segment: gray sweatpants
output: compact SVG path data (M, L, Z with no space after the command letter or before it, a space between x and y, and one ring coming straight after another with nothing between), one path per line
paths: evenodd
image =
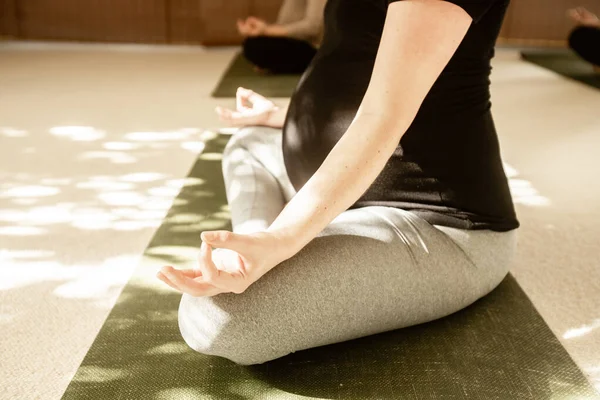
M434 226L408 211L386 207L365 207L344 212L298 254L273 269L242 294L224 294L213 297L199 297L183 296L179 311L179 325L183 337L190 347L202 353L225 357L240 364L262 363L296 351L396 329L440 318L462 309L488 293L501 282L506 275L515 250L516 238L515 232L474 231ZM267 228L295 192L286 174L281 151L281 132L275 129L251 127L241 130L233 136L224 153L223 170L234 231L247 232Z

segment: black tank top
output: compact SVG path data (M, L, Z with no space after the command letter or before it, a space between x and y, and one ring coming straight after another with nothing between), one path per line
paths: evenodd
M415 119L405 134L380 175L353 207L380 205L410 210L433 224L466 229L512 230L519 227L502 163L497 135L490 110L489 78L495 43L507 5L508 0L451 0L473 16L473 23L458 49L424 100ZM354 118L369 83L388 8L388 0L329 0L325 10L325 29L323 41L313 61L302 77L292 97L283 132L283 150L286 169L295 188L299 190L316 171Z

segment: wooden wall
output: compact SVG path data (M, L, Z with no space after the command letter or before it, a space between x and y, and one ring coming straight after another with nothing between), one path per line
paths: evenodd
M236 18L252 15L274 20L282 0L0 0L0 35L29 40L59 40L146 43L183 43L213 45L235 44L241 41L235 27ZM501 42L520 45L563 45L573 24L565 15L567 9L582 5L600 14L600 0L512 0L501 33Z
M0 0L0 36L29 40L57 40L107 42L152 43L230 44L239 43L241 39L238 34L235 24L236 18L252 15L274 20L282 0Z
M504 42L525 45L563 45L574 24L566 15L567 10L579 6L583 6L600 15L600 0L512 0L500 35Z

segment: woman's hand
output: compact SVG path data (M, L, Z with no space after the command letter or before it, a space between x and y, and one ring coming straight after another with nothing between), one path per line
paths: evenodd
M581 25L586 26L596 27L600 27L600 19L594 14L588 10L583 7L578 7L573 9L568 10L568 16L572 18L576 22Z
M250 16L246 20L238 19L237 24L238 30L241 35L245 37L250 37L263 35L269 25L265 21L255 17Z
M251 90L240 87L237 91L236 96L236 111L217 106L216 111L222 121L232 126L253 126L260 125L281 128L285 117L285 111L282 116L282 112L273 102Z
M176 290L196 297L207 296L212 296L222 293L241 293L271 269L290 256L284 251L287 247L276 236L266 233L258 233L243 235L225 231L202 232L202 242L197 268L184 270L178 270L170 266L163 267L156 276L161 280ZM218 249L213 251L212 247Z

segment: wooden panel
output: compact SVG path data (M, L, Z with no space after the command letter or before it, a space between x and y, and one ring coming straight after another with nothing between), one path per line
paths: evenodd
M253 0L250 11L252 16L256 16L270 22L275 22L282 4L284 0Z
M236 24L237 19L253 15L271 22L275 21L282 0L229 0L225 1L205 0L202 4L203 38L203 44L208 45L228 45L241 43L243 39L237 31Z
M21 37L28 39L56 39L82 41L126 42L147 43L163 43L167 41L167 27L166 0L19 0Z
M18 28L17 11L16 0L0 0L0 36L5 36L14 37L18 36Z
M567 10L579 6L583 6L595 12L600 13L600 2L597 0L513 0L508 10L500 36L503 40L522 42L540 43L551 42L564 43L568 35L574 24L566 15Z
M214 0L170 0L168 4L168 40L170 43L183 44L195 44L202 43L204 22L202 18L202 3L205 1L209 2Z

